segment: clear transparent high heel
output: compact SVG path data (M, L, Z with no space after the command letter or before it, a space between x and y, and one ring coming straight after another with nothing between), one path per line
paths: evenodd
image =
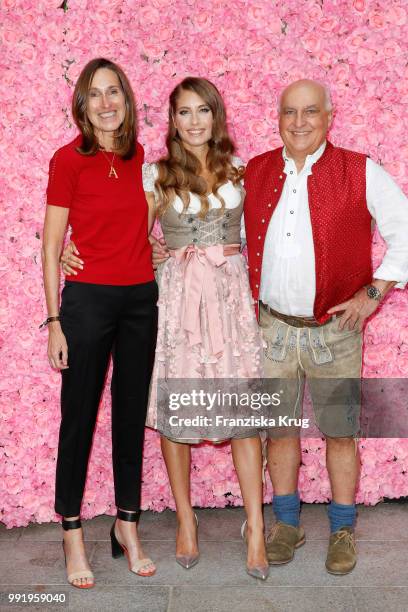
M196 565L198 563L199 559L199 553L198 553L194 555L176 555L176 562L180 565L185 569L190 569ZM197 530L199 523L198 518L196 514L194 514L195 520L196 520Z
M252 567L246 566L246 570L249 575L257 579L266 580L269 575L269 564L264 566L256 566ZM247 543L247 520L245 520L241 528L241 535L243 540Z

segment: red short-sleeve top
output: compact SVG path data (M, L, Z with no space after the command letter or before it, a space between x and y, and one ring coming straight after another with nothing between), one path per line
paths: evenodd
M70 143L57 150L50 162L47 196L47 205L69 208L68 222L72 229L72 239L77 247L84 264L84 270L78 270L78 276L66 276L67 280L108 285L128 285L148 282L154 279L151 258L151 247L147 236L148 208L142 185L142 165L144 158L143 146L137 144L136 155L128 161L116 156L112 162L118 178L109 175L113 154L99 151L93 156L82 155L75 149L80 145L82 137L78 136Z

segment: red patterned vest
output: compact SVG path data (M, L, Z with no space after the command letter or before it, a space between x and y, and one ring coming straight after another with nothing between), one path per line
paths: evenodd
M366 155L335 147L328 141L323 155L313 164L312 174L308 176L308 195L315 254L316 292L314 307L314 316L321 323L328 319L327 309L351 298L362 286L372 281L371 247L371 218L366 201ZM254 299L258 301L265 237L271 217L280 199L285 179L282 151L282 147L250 159L246 169L245 180L246 197L244 211L248 256L250 285Z

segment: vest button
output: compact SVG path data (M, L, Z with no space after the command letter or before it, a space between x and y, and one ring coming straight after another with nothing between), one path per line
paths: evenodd
M265 219L262 219L261 222L264 223L265 223Z
M282 179L284 177L281 175L280 174L279 179Z
M277 188L274 188L274 189L275 194L278 190Z
M260 270L257 268L256 267L255 272L258 272Z
M260 255L259 251L257 254L258 258Z
M261 240L261 235L259 235L258 238L258 240Z
M259 288L259 286L260 285L256 284L256 288Z
M294 210L290 210L290 214L294 214Z
M268 208L271 208L272 206L273 205L269 203L268 206Z

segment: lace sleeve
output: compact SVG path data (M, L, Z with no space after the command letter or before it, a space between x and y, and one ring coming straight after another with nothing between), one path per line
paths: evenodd
M233 166L238 169L239 167L244 166L245 168L245 165L241 158L240 158L236 156L232 156L232 157L231 161ZM241 179L240 183L243 188L244 186L244 178L241 178Z
M231 162L234 167L237 168L238 168L245 165L241 158L240 158L236 156L232 156Z
M157 178L158 174L157 169L155 164L151 163L144 163L142 166L142 173L143 187L144 191L149 192L155 192L155 182Z

